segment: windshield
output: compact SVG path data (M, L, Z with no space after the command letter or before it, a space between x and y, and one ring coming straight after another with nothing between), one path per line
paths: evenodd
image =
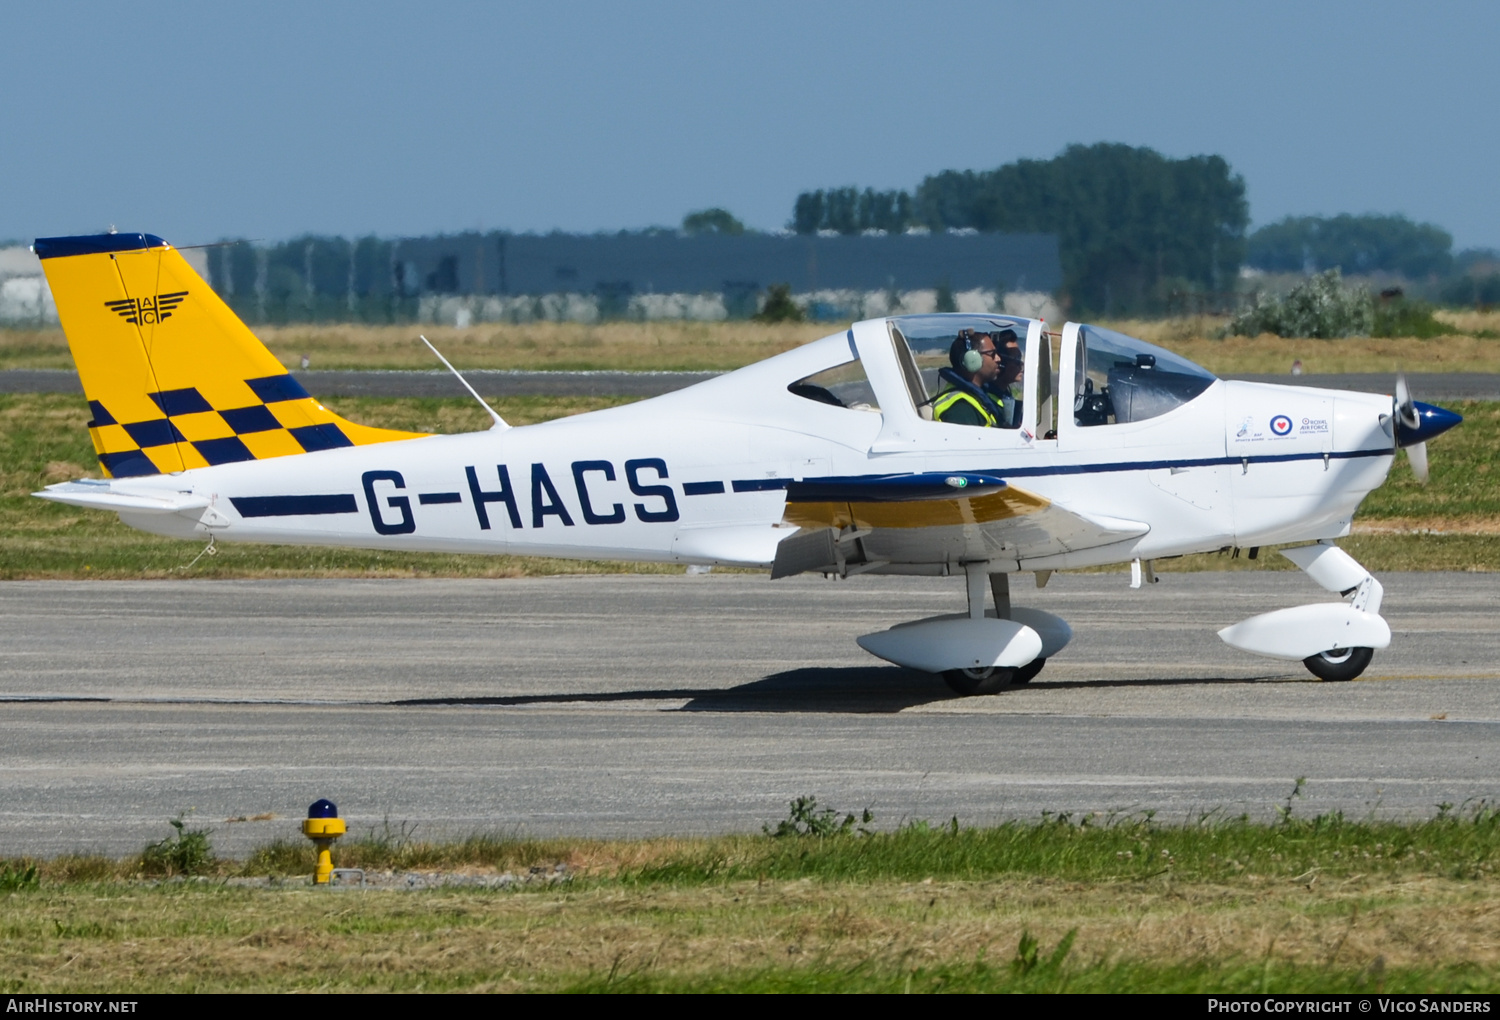
M1165 349L1114 331L1086 325L1079 327L1075 385L1075 423L1080 426L1093 426L1140 421L1159 416L1197 397L1215 381L1216 377L1201 367Z

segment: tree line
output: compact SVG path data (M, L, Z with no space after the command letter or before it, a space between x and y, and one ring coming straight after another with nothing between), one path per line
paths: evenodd
M1102 143L1070 146L1052 160L1020 160L989 171L948 170L926 177L913 192L842 188L803 193L796 199L791 226L797 232L932 229L1052 233L1058 236L1064 278L1063 295L1074 311L1119 316L1165 309L1174 296L1187 292L1214 293L1230 289L1244 257L1248 210L1244 182L1219 155L1170 159L1149 148Z
M799 233L970 229L982 231L1053 233L1058 236L1064 279L1062 296L1075 314L1130 315L1228 301L1243 264L1264 271L1311 274L1338 268L1346 274L1388 273L1435 283L1429 289L1451 303L1487 303L1500 299L1500 256L1486 250L1453 255L1451 235L1442 228L1398 215L1291 216L1246 235L1249 220L1245 181L1217 154L1171 159L1149 148L1102 143L1070 146L1051 160L1022 159L991 170L946 170L925 177L913 191L844 187L808 191L797 195L788 227Z
M1314 274L1338 267L1345 275L1390 271L1413 279L1447 275L1453 267L1452 235L1434 224L1416 223L1401 215L1343 215L1331 217L1291 216L1255 231L1247 240L1246 263L1263 271Z

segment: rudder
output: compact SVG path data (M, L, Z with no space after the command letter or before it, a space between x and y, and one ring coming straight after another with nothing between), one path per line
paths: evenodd
M206 466L414 438L424 434L373 428L352 423L327 410L303 388L174 248L151 234L107 234L37 239L32 248L41 261L92 412L89 430L102 468L111 478L164 473Z

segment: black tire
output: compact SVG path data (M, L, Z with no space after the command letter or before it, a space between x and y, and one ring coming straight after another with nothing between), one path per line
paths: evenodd
M1324 681L1351 681L1361 675L1371 662L1374 649L1367 647L1356 647L1350 649L1327 651L1309 657L1303 660L1310 672Z
M996 693L1012 682L1015 670L1003 667L990 667L981 669L960 669L945 671L942 675L945 681L952 690L962 696L987 695Z
M1010 684L1017 685L1027 684L1041 672L1046 663L1046 658L1039 658L1024 666L1016 668Z

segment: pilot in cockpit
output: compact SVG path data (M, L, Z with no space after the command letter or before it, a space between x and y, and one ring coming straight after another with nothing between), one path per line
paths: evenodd
M1016 333L1008 328L993 334L963 329L951 346L949 353L951 368L942 369L938 375L950 386L933 403L933 417L946 423L988 427L1015 428L1020 424L1020 401L1012 392L1021 379L1024 363Z

